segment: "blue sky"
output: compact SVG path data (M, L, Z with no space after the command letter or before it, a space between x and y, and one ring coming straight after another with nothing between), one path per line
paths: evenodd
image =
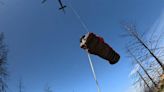
M89 66L88 59L86 54L79 46L79 39L82 35L86 33L76 17L70 8L68 4L68 0L63 0L63 3L67 5L66 12L65 14L58 10L59 4L57 0L49 0L43 5L40 0L0 0L4 2L4 5L0 5L0 25L1 31L5 33L6 41L8 45L9 49L8 64L8 68L10 75L8 81L9 88L9 92L16 92L18 89L18 80L22 77L25 92L43 92L46 85L50 85L54 92L73 92L74 89L77 92L95 92L97 91L94 79L91 70ZM126 40L120 36L124 31L121 27L120 22L124 20L136 23L140 32L147 30L149 30L164 11L164 0L69 0L74 8L76 10L88 27L89 31L93 32L103 37L107 43L111 45L121 56L120 61L115 65L110 65L104 60L96 56L92 55L91 57L93 61L95 68L96 73L102 92L127 92L131 84L130 80L128 76L131 70L131 62L126 56L124 45Z

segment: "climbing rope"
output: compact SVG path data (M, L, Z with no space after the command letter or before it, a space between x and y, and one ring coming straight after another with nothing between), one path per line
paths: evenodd
M76 17L80 22L80 23L86 32L89 32L89 30L87 26L81 18L81 17L78 13L73 7L70 1L69 0L69 5L71 9ZM89 63L93 74L94 80L95 80L98 91L98 92L102 92L100 90L100 87L98 81L96 77L96 73L95 73L93 64L89 53L87 52Z

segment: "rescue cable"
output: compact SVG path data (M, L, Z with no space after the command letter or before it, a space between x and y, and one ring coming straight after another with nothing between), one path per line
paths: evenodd
M89 30L87 26L83 21L81 18L81 17L78 13L72 6L71 2L69 0L69 5L74 14L80 22L80 23L86 32L89 32ZM94 80L95 80L98 91L98 92L102 92L100 90L100 87L98 81L96 77L96 73L95 73L93 64L89 53L87 52L85 53L87 53L90 66L91 69L93 74Z
M88 56L88 57L91 69L92 69L93 75L96 82L97 87L98 91L98 92L102 92L100 90L100 87L97 79L96 76L93 65L89 52L88 54L87 52Z
M81 18L81 17L74 8L73 8L71 3L70 2L69 0L69 5L71 9L72 10L76 17L80 22L80 23L83 27L86 32L90 32L89 31L87 26Z

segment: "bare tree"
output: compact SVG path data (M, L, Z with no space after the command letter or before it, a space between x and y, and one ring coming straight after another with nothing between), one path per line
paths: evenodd
M144 89L148 88L148 92L149 90L150 92L151 88L147 82L139 71L137 71L137 73L141 79L142 79L144 83L147 87Z
M141 74L139 70L140 70L139 67L141 67L137 64L135 64L135 66L133 70L131 71L130 76L133 80L133 85L132 85L137 91L138 92L143 92L141 91L145 92L149 92L151 89L151 85L150 87L149 83L145 77L147 77L145 75Z
M154 84L155 87L157 87L157 85L148 73L142 64L133 54L127 47L127 51L129 54L134 60L141 68L151 81ZM141 75L139 74L139 75ZM139 72L138 72L139 73Z
M6 44L4 42L4 34L2 33L0 33L0 92L6 92L7 86L6 80L8 76L7 67L6 68L7 61L6 63L8 51Z
M146 87L150 86L148 89L152 88L153 90L157 90L158 84L160 80L160 75L164 73L164 67L161 56L162 58L164 55L164 47L160 46L162 44L159 44L161 41L164 34L163 33L159 34L160 33L156 34L156 30L155 29L151 35L149 31L149 34L145 35L145 33L142 35L140 35L138 30L136 29L136 25L132 24L126 24L128 23L124 24L123 25L123 26L127 33L125 36L131 38L129 39L128 40L128 44L126 44L126 46L130 52L131 57L135 60L137 64L139 64L141 68L147 76L149 78L146 78L144 84L148 86ZM144 74L138 72L138 75L142 76L140 77L140 79L143 75ZM152 86L149 85L151 83L155 85L155 88ZM144 81L143 79L144 77L141 79ZM147 91L149 92L151 90ZM147 36L148 35L150 36Z
M132 51L135 52L136 55L134 56L138 56L137 59L139 58L139 57L143 59L144 58L148 59L147 58L147 56L154 58L157 63L159 64L163 71L164 71L164 67L162 61L160 61L160 60L154 53L154 52L147 43L148 41L147 42L144 38L143 40L143 36L140 35L136 30L136 26L132 24L127 24L123 25L125 30L127 31L128 35L128 37L131 37L131 44L128 45L128 47L129 47L134 50ZM157 49L157 45L159 41L159 40L156 42L157 43L154 48L155 49ZM161 38L161 37L160 35L159 39Z

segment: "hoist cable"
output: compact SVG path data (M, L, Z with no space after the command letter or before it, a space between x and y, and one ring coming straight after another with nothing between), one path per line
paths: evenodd
M100 90L100 87L98 81L96 77L96 73L95 73L93 64L89 53L86 54L88 54L88 58L90 65L94 78L96 82L96 87L97 85L98 92L102 92Z
M71 9L76 17L80 22L80 23L86 32L89 32L89 30L87 26L81 18L81 17L78 13L73 7L70 1L69 0L69 5ZM96 83L96 86L98 90L98 92L102 92L100 91L100 87L98 81L96 77L96 75L92 61L89 53L87 52L89 62L91 70L92 70L93 76Z
M82 26L86 32L89 32L89 30L87 26L84 22L81 17L78 13L73 7L70 1L69 4L69 5L74 14L79 21Z

